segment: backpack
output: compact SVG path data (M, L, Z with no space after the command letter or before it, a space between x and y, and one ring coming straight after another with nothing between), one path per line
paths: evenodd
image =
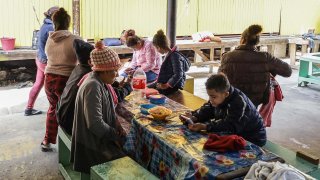
M187 57L180 52L176 51L174 52L178 53L181 57L182 58L178 58L182 61L183 65L183 69L185 73L186 72L190 69L191 63Z

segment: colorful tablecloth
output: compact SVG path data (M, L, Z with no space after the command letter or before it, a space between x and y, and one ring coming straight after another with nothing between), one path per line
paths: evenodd
M138 104L148 102L142 99L139 103L131 101L126 102L124 106L129 110L135 114L124 148L137 162L146 168L155 175L163 179L213 179L220 174L236 170L241 168L250 166L258 160L269 161L278 157L271 153L263 150L259 147L249 142L248 141L245 150L223 153L204 150L203 146L207 139L207 135L189 131L179 120L178 115L189 109L167 98L167 103L162 106L172 109L173 113L166 121L155 121L151 117L141 115Z

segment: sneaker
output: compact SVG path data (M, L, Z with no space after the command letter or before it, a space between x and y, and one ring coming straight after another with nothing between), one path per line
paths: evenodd
M52 150L51 145L50 147L50 143L46 144L45 145L43 141L41 144L41 149L43 152L47 152Z
M25 109L25 114L23 115L28 116L42 114L42 111L33 109Z

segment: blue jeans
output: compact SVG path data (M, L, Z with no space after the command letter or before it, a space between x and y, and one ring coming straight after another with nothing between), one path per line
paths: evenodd
M158 74L157 74L150 70L151 71L146 72L147 79L147 83L148 83L152 82L156 80L158 76Z
M150 71L144 73L146 73L147 83L148 83L152 82L156 80L158 76L158 74L157 74L150 70ZM120 75L126 77L128 76L128 74L124 72Z

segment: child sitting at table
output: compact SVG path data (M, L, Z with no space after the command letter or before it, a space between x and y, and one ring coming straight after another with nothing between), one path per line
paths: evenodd
M147 39L144 39L136 35L134 30L129 30L125 32L124 39L126 39L126 45L134 50L129 68L125 69L124 73L121 75L124 76L133 75L136 69L140 67L146 74L147 82L147 83L151 83L157 80L161 65L161 57L159 53L157 53L155 48L152 43L152 42Z
M188 128L192 131L197 131L205 130L208 132L235 134L241 136L247 140L259 146L265 145L266 141L266 131L263 125L263 121L261 117L253 104L244 93L230 85L229 81L225 75L221 73L210 76L205 84L207 92L209 96L209 102L205 104L199 109L192 113L191 119L193 120L195 124L189 123ZM185 120L181 118L182 121L186 121Z
M150 88L155 88L162 94L167 95L175 92L179 90L179 89L183 89L185 82L186 78L186 74L185 72L189 70L190 64L189 60L186 57L176 50L176 47L170 48L169 45L169 41L162 30L160 30L153 36L153 44L158 52L161 54L165 54L165 57L161 66L158 78L156 82L148 86Z

